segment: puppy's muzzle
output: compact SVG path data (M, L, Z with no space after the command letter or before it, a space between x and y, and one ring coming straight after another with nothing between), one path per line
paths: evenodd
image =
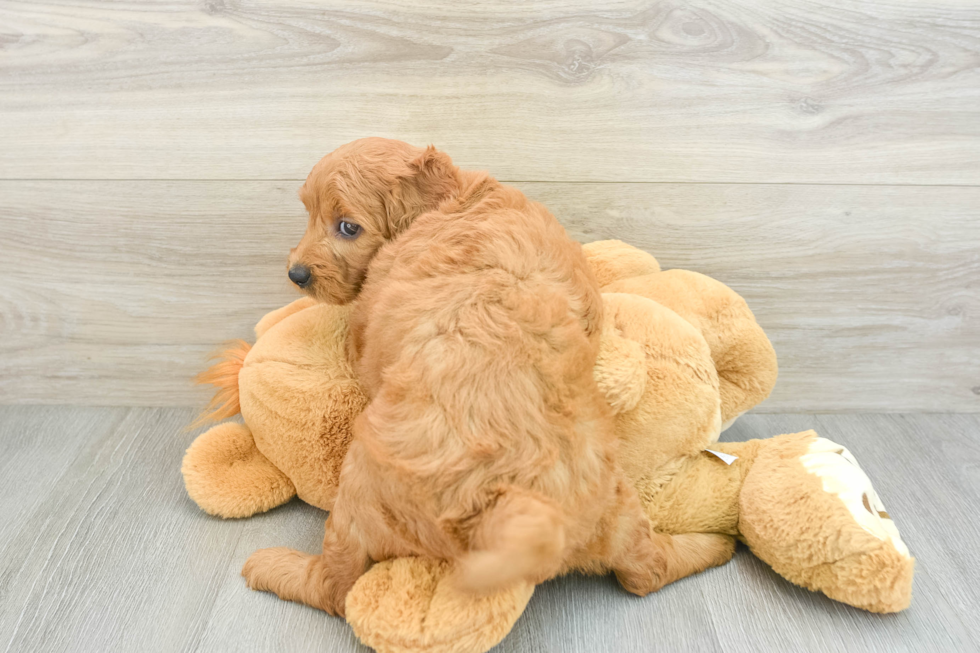
M288 276L291 281L301 288L304 288L308 286L311 280L311 272L309 268L300 264L296 264L291 267L288 272Z

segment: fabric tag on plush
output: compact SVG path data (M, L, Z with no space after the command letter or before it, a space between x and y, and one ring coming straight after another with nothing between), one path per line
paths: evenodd
M733 455L708 449L704 450L716 456L728 465L730 465L739 457L734 455Z

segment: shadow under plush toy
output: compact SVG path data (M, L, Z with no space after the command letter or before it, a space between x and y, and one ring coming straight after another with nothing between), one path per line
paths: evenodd
M684 270L661 271L654 257L618 241L602 241L583 246L603 291L605 323L594 375L613 409L621 466L635 485L654 528L665 533L718 533L737 538L786 579L845 603L874 612L895 612L909 605L914 562L866 476L848 450L810 431L736 443L716 443L720 432L770 393L778 372L772 347L743 299L726 286L704 275ZM201 378L219 388L211 407L215 418L229 417L241 410L245 424L223 423L200 435L187 451L182 468L188 494L205 512L227 518L247 517L285 503L294 496L330 511L354 419L367 404L344 354L349 308L301 299L264 317L257 325L255 346L240 342ZM527 583L481 597L454 591L447 563L413 557L379 562L360 578L346 599L346 617L360 640L383 653L418 651L485 651L503 639L523 611L534 589Z

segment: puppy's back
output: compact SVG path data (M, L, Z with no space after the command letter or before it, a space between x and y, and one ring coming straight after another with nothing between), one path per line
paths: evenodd
M577 514L567 533L571 545L587 536L596 518L589 498L601 494L612 452L612 435L607 412L592 377L601 320L601 295L580 248L547 210L508 188L506 193L458 210L425 214L374 259L352 319L358 375L374 402L364 432L375 452L419 488L412 501L424 502L423 511L441 520L465 522L488 508L504 488L527 490L562 513Z

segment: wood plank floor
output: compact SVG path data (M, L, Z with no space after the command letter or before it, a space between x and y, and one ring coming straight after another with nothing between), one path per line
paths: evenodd
M343 622L316 611L247 590L238 572L249 553L262 546L288 545L312 551L318 548L325 513L297 502L245 521L221 521L202 514L184 494L179 469L182 452L194 436L181 431L194 412L184 408L101 408L0 406L0 651L363 651ZM980 628L975 617L980 601L980 569L974 553L980 532L973 508L980 500L980 415L759 415L749 414L722 436L726 440L741 440L812 428L850 448L869 474L917 560L914 600L909 611L889 616L871 615L786 583L742 547L730 564L678 583L641 600L623 593L612 578L567 577L540 586L517 626L495 651L583 653L662 650L677 651L976 651Z

